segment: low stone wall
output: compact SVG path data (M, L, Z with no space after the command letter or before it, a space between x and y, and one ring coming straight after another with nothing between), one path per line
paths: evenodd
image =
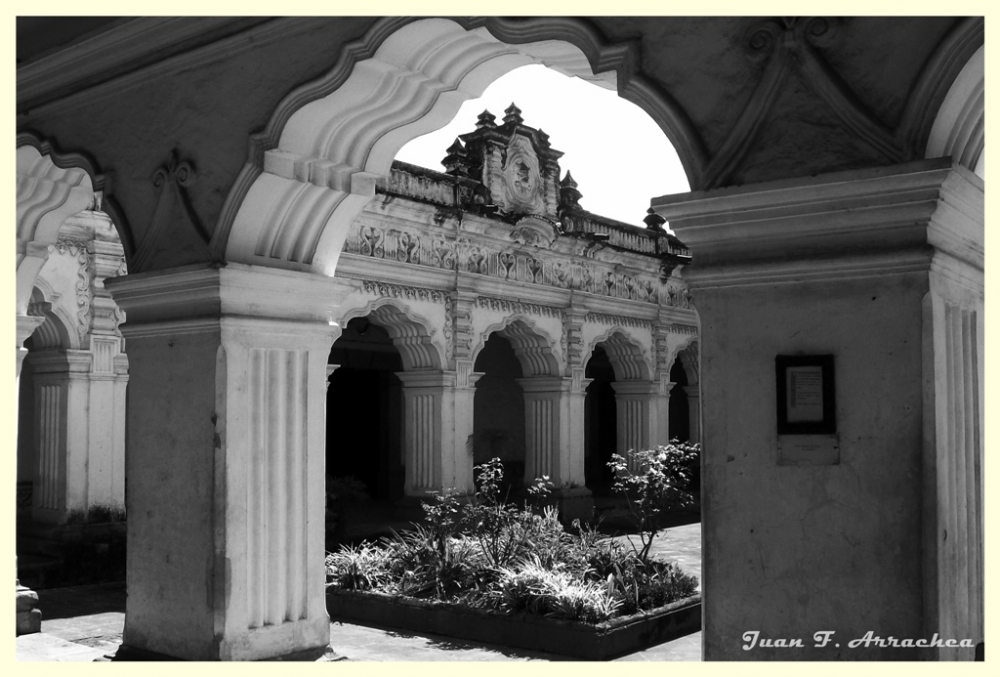
M534 616L508 614L489 610L474 609L436 601L394 597L380 593L348 591L328 587L327 606L331 619L362 624L396 628L567 656L582 660L606 660L654 646L669 640L699 631L701 627L701 595L696 595L652 611L642 612L595 625ZM335 632L330 642L336 646Z

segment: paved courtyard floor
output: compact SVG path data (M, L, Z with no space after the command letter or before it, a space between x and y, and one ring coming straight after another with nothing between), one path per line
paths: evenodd
M124 624L125 588L123 582L37 591L43 616L42 632L17 638L16 655L18 661L93 661L108 660L120 646ZM335 622L331 626L331 644L336 653L347 661L564 661L569 659L557 655L517 650L500 646L456 640L439 636ZM683 570L701 578L701 524L691 524L670 529L654 543L653 552L678 562ZM701 661L701 636L700 632L622 657L616 661Z

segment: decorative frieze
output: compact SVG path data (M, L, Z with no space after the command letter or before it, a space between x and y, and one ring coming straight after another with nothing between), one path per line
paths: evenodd
M591 312L585 316L585 320L588 322L618 326L624 326L652 330L654 326L652 322L644 319L625 316Z
M671 333L695 336L698 334L697 326L674 323L669 326Z
M365 224L353 227L345 245L344 252L377 259L450 270L551 287L680 308L691 308L691 300L682 283L676 280L663 282L653 275L648 276L631 274L618 265L612 269L598 261L586 261L552 252L540 251L538 255L508 248L502 243L493 244L471 241L464 237L455 238L421 236L417 233L390 228L387 224ZM537 232L523 227L517 231L516 243L531 244L526 233Z
M364 292L380 296L417 301L427 301L435 303L442 303L448 295L442 291L371 280L362 280Z
M527 314L562 319L562 311L557 308L492 297L479 296L477 299L477 306L486 309L501 312L508 314Z

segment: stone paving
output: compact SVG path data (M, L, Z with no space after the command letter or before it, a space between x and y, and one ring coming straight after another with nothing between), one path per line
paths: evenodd
M17 638L16 655L18 661L84 661L107 660L120 646L124 623L125 583L107 584L37 591L43 616L42 632ZM338 655L352 661L566 661L566 657L459 640L432 635L416 635L408 632L335 622L331 626L331 644ZM701 528L699 523L671 528L654 542L652 551L664 559L677 561L683 570L701 578ZM615 659L619 661L701 661L701 632Z

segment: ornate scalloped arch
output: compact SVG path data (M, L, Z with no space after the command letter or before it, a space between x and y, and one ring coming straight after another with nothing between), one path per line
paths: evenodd
M433 340L434 331L431 323L414 312L396 299L377 299L362 307L352 309L344 313L342 322L345 326L349 321L358 317L369 317L378 325L386 330L400 354L405 371L419 369L442 369L444 349Z
M610 45L579 19L542 17L526 19L384 19L361 40L346 47L334 68L322 78L295 90L282 101L264 132L251 141L250 157L228 197L211 245L229 261L310 270L332 276L350 224L374 195L375 179L388 174L394 154L409 140L446 125L464 101L479 96L492 81L517 67L535 62L618 89L620 94L646 110L674 143L690 176L704 164L704 148L681 110L638 77L637 48L631 44Z
M91 206L94 201L94 186L87 168L80 166L81 158L71 157L69 161L61 162L46 145L40 148L35 137L19 135L16 156L17 190L16 253L17 288L17 312L22 315L27 312L27 306L37 277L48 256L48 248L57 241L59 230L66 218Z
M478 343L472 352L473 365L490 337L495 332L509 341L518 360L521 365L524 377L559 374L559 364L551 346L558 344L558 339L548 335L542 330L526 315L518 314L506 318L502 321L487 328L481 335Z
M59 296L46 281L39 278L31 293L30 302L27 308L27 315L46 318L32 334L35 349L39 350L60 348L65 349L80 349L79 337L74 328L76 323L69 318L59 309L53 310L53 303Z
M640 343L631 336L626 329L620 326L615 326L603 335L596 338L589 346L586 354L590 356L598 345L603 346L614 369L616 380L649 380L651 376L651 369Z
M925 154L928 158L950 156L965 167L983 177L984 171L983 163L985 143L984 118L985 108L985 70L984 47L980 47L965 65L951 86L938 112L930 132Z
M686 342L682 344L676 349L671 357L669 364L673 365L674 361L679 358L687 376L689 386L699 384L699 356L700 346L698 337L692 337Z

